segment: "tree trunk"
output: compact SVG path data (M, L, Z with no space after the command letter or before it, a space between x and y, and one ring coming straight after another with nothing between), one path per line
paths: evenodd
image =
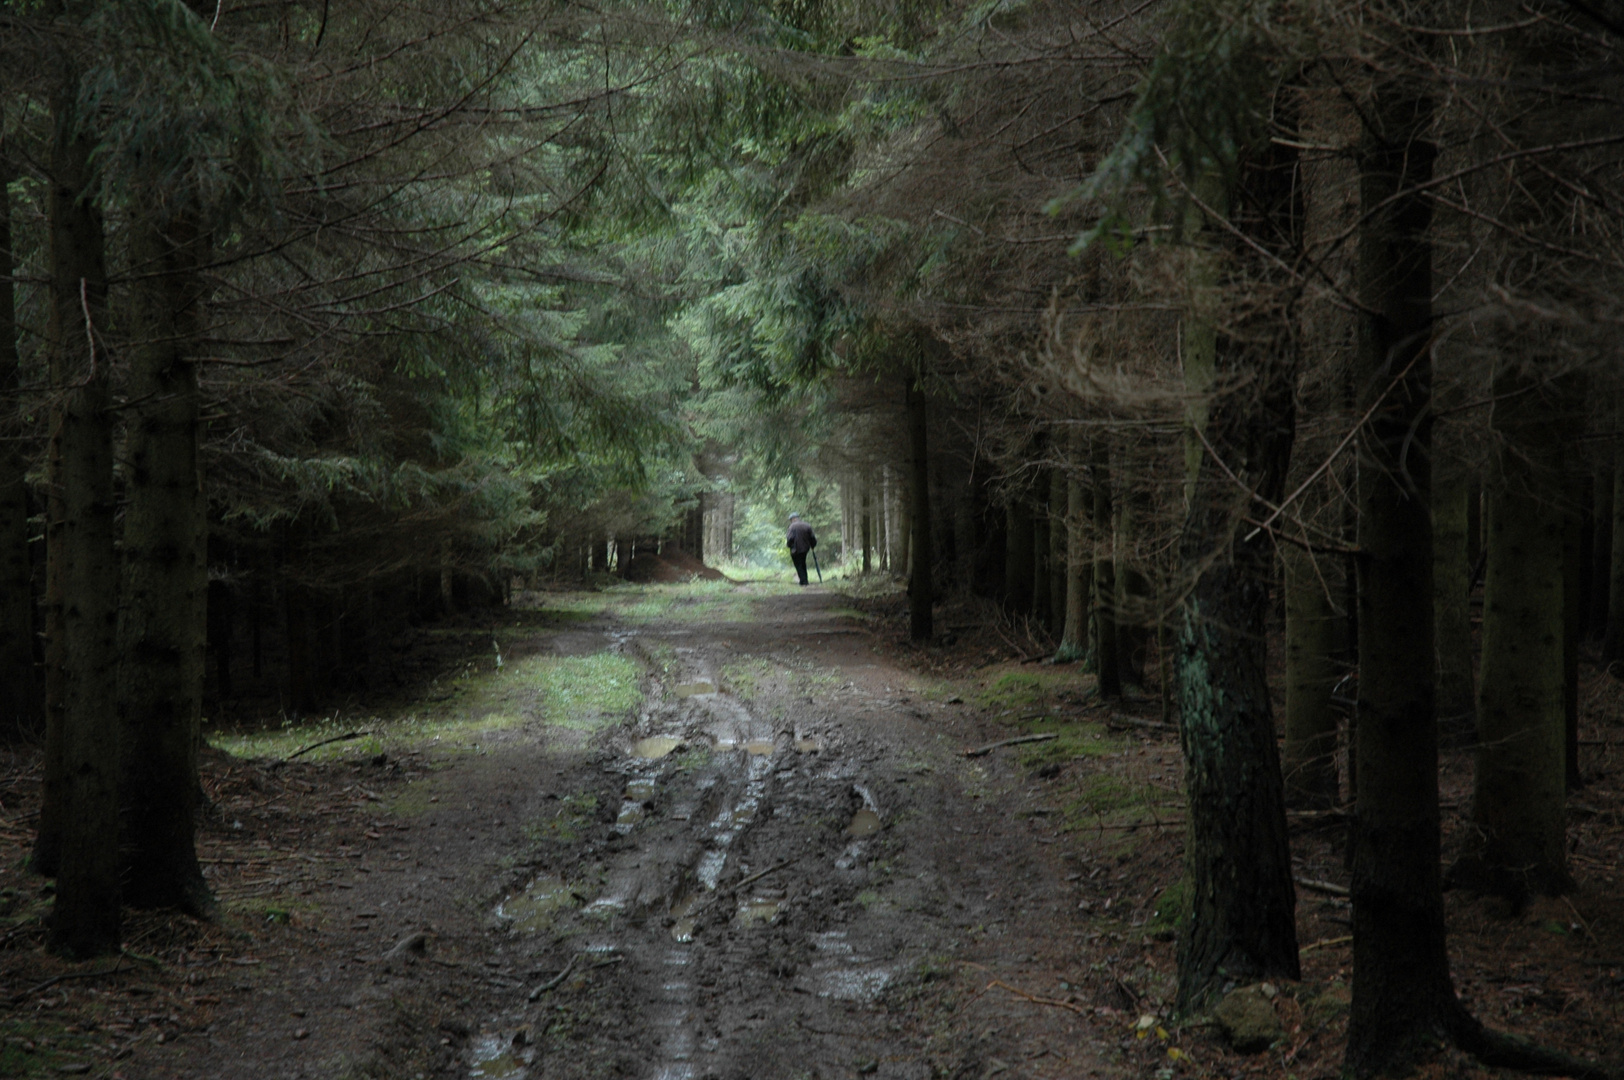
M1257 529L1246 539L1236 518L1250 510L1243 486L1267 502L1279 500L1292 449L1297 359L1290 287L1279 293L1286 309L1234 336L1205 325L1185 336L1185 384L1188 396L1185 518L1178 549L1187 590L1177 615L1176 667L1189 822L1185 856L1194 894L1190 918L1177 946L1179 1010L1199 1009L1229 985L1273 977L1296 980L1300 970L1282 776L1267 677L1267 622L1274 547L1272 536ZM1257 244L1294 250L1301 216L1295 153L1274 145L1244 165L1230 220ZM1095 520L1102 535L1109 527L1108 487L1096 495ZM1102 694L1115 653L1103 636L1099 642ZM1201 259L1195 272L1197 291L1208 291L1210 270ZM1237 281L1242 288L1268 287L1275 275L1263 269L1263 281ZM1236 264L1250 267L1257 261L1247 252L1236 252Z
M1031 613L1033 621L1039 626L1047 626L1049 620L1050 586L1051 569L1049 560L1050 546L1050 528L1049 509L1045 501L1050 487L1048 476L1040 473L1036 487L1038 497L1034 499L1032 521L1032 554L1033 576Z
M1135 550L1134 532L1137 526L1133 512L1134 498L1130 494L1114 501L1112 543L1115 554L1117 592L1114 607L1118 653L1118 670L1125 681L1137 687L1143 687L1145 665L1148 653L1150 629L1145 614L1150 602L1150 586L1148 580L1133 566L1129 554Z
M1049 514L1050 543L1049 548L1049 573L1050 593L1048 630L1057 641L1064 630L1068 584L1067 557L1068 544L1067 535L1068 489L1063 469L1051 469L1050 473Z
M1574 887L1565 863L1565 795L1564 648L1565 635L1564 538L1568 508L1553 505L1553 491L1560 500L1560 424L1531 372L1509 370L1496 374L1493 428L1506 442L1488 512L1489 536L1483 622L1483 669L1479 702L1480 736L1474 785L1472 846L1451 871L1454 882L1521 903L1531 893L1555 895Z
M0 686L6 689L0 700L0 741L12 741L25 734L36 734L43 715L43 701L34 659L32 568L29 551L29 501L26 475L28 467L19 402L13 397L21 387L13 275L14 259L9 188L15 172L8 147L0 141L0 411L0 528Z
M873 540L872 529L872 501L868 474L865 472L862 480L861 497L861 535L862 555L861 568L864 575L871 573Z
M1024 498L1013 497L1006 508L1005 594L1007 607L1014 613L1030 612L1034 571L1032 563L1033 549L1031 511Z
M912 465L912 499L911 516L912 532L910 546L912 568L909 584L910 639L917 642L930 640L933 633L933 568L928 457L927 401L919 380L909 381L906 398Z
M1456 745L1464 745L1476 737L1475 697L1470 596L1471 567L1467 552L1468 500L1472 488L1465 478L1458 476L1436 486L1433 495L1434 582L1435 629L1438 670L1436 708L1441 737Z
M194 838L207 606L206 509L199 467L199 394L196 364L190 354L198 331L202 286L197 270L203 241L193 222L178 214L167 221L137 220L132 250L138 274L135 305L141 338L132 350L130 393L136 403L127 444L129 475L124 530L124 591L119 631L122 754L121 789L125 900L136 907L174 907L201 918L215 908L196 857Z
M55 707L47 737L60 748L46 760L61 771L48 780L41 817L41 846L59 842L51 939L54 948L78 958L117 950L119 945L118 836L118 736L114 723L118 568L116 553L109 360L102 337L108 323L103 223L91 200L90 140L74 120L76 76L61 83L50 168L49 201L52 383L62 402L53 419L51 482L59 513L48 533L57 607L52 614ZM46 840L47 829L57 832L60 841Z
M1094 544L1093 579L1095 651L1099 695L1103 699L1121 698L1122 690L1117 634L1115 565L1113 551L1113 509L1108 450L1102 442L1094 446L1092 462L1093 481L1092 502Z
M1087 538L1083 526L1089 512L1084 495L1085 487L1074 470L1067 479L1067 521L1066 594L1064 628L1055 656L1056 662L1075 662L1086 655L1088 634L1087 625L1089 598L1093 567L1086 549Z
M1586 618L1592 636L1604 636L1608 622L1611 585L1611 568L1614 504L1614 478L1612 466L1604 466L1594 475L1591 589L1591 608Z
M1587 563L1584 542L1589 524L1579 505L1580 500L1589 493L1587 478L1575 478L1569 485L1574 501L1564 516L1563 553L1563 688L1565 791L1570 794L1583 786L1578 754L1579 718L1579 654L1583 628L1584 601L1583 580Z
M1601 663L1604 669L1611 671L1614 663L1624 659L1624 467L1615 464L1612 506L1613 517L1611 533L1609 583L1608 617L1601 653Z
M1285 640L1286 700L1284 759L1284 783L1288 805L1325 810L1335 805L1339 795L1336 759L1338 718L1330 696L1338 677L1336 656L1341 618L1333 607L1329 583L1316 567L1313 554L1287 546L1280 548L1285 570L1286 636Z
M1424 140L1431 120L1431 103L1386 84L1375 95L1358 155L1363 222L1359 245L1359 334L1354 373L1360 410L1375 409L1360 435L1358 467L1359 547L1357 797L1351 837L1354 977L1345 1064L1360 1078L1402 1070L1449 1032L1459 1012L1449 974L1441 891L1435 693L1430 468L1430 338L1432 331L1430 205L1418 187L1430 178L1436 150Z

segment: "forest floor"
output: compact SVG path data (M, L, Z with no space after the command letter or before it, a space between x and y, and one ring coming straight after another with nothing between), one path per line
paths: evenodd
M147 1078L788 1078L1336 1077L1350 976L1346 879L1336 817L1294 817L1303 980L1270 988L1280 1039L1260 1054L1233 1051L1211 1024L1170 1020L1183 811L1181 752L1153 691L1102 706L1078 669L1022 662L1020 638L971 605L947 614L950 645L920 651L903 642L899 598L766 583L705 583L520 594L512 607L410 632L427 678L410 696L300 726L259 715L211 727L203 777L212 805L198 845L224 914L212 925L161 913L131 913L123 956L69 965L42 948L50 886L21 870L37 806L38 755L17 750L0 760L0 1075ZM1519 913L1455 892L1447 896L1455 979L1485 1021L1579 1053L1615 1055L1624 1017L1624 911L1617 879L1624 828L1624 697L1611 679L1587 679L1583 789L1572 799L1572 861L1580 891ZM1460 843L1471 756L1456 750L1445 758L1446 848ZM1491 1076L1448 1054L1427 1069L1430 1076ZM965 753L1023 735L1048 737Z

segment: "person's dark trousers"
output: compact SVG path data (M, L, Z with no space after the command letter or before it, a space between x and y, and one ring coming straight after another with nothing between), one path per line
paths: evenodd
M791 552L793 562L795 566L799 579L799 584L804 586L808 584L807 561L807 554L803 553Z

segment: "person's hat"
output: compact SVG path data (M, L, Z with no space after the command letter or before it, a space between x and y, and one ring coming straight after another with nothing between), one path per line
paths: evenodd
M789 516L789 520L793 521L799 519L800 515L796 512L792 512Z

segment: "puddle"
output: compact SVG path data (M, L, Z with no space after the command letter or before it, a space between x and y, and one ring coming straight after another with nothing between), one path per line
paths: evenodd
M624 791L624 798L629 801L648 802L653 798L659 788L655 780L649 779L635 779L628 782Z
M749 754L755 756L772 756L775 751L776 745L774 741L760 740L754 740L743 743L743 749Z
M675 697L682 698L715 693L717 689L714 683L702 681L677 684L672 691Z
M692 941L697 921L699 898L691 895L682 898L673 905L670 913L676 921L670 929L672 937L678 942L684 943Z
M469 1074L472 1078L504 1078L511 1079L525 1077L527 1064L499 1034L481 1034L475 1038L471 1054L472 1064Z
M818 975L816 980L819 996L849 1001L871 1001L878 998L892 980L893 972L884 968L868 969L847 969L823 972Z
M683 740L677 737L669 736L655 736L640 740L633 744L632 751L636 757L648 760L659 759L668 755L678 748L683 745Z
M725 865L727 854L725 850L711 850L704 853L701 857L696 867L696 875L706 890L712 891L716 889L721 873Z
M752 898L740 905L736 917L741 925L748 926L756 923L769 924L777 915L784 901L777 899Z
M856 838L868 837L879 831L882 825L879 815L870 809L865 808L857 811L854 815L846 831L847 835Z
M536 933L547 928L559 911L573 905L574 897L568 886L557 877L545 876L534 880L524 892L511 897L499 904L495 912L497 918L510 922L513 928L525 933Z
M797 739L793 745L797 753L818 753L822 751L822 746L821 742L815 739Z

